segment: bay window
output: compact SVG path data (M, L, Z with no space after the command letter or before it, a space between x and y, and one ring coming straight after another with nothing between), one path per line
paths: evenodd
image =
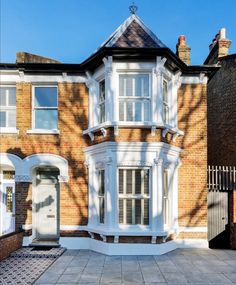
M58 128L58 104L57 91L57 87L53 86L35 86L34 89L33 110L33 115L34 121L33 125L34 129L38 129L55 130Z
M149 121L150 119L150 91L149 74L120 74L119 77L119 120L122 121L136 121L134 122Z
M0 128L16 128L16 88L14 87L5 87L1 86L0 89Z
M119 169L119 224L138 225L149 225L149 202L150 198L149 191L149 169Z

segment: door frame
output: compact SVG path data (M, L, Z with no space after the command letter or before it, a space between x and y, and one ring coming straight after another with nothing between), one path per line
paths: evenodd
M32 183L32 240L37 239L36 232L37 224L38 220L38 216L35 210L35 206L34 201L38 194L38 190L37 187L36 182L37 176L36 178L37 173L37 170L41 169L43 170L47 169L48 171L52 170L53 171L57 170L59 175L59 169L55 167L44 165L46 166L43 166L37 167L32 170L32 178L33 176ZM57 183L58 185L58 189L56 195L56 212L57 216L56 223L57 233L55 237L55 240L60 238L60 186L59 179ZM51 240L51 238L48 239Z

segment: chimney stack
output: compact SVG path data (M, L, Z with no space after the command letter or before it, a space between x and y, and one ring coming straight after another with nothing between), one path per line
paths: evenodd
M41 56L25 52L17 52L16 55L16 63L60 63L59 61L49 58L48 58Z
M231 42L230 40L226 38L226 30L225 28L221 28L219 32L217 33L209 46L210 53L204 63L205 64L216 64L220 58L228 55L229 48L231 44Z
M179 36L177 45L176 46L176 54L185 64L190 65L190 54L191 48L186 44L186 40L184 35L180 35L182 36Z

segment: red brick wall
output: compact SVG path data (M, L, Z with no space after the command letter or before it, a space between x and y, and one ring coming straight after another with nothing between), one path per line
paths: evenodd
M46 135L26 134L27 130L31 129L31 116L32 112L31 105L31 96L32 86L28 83L17 83L17 128L20 130L19 135L5 135L1 134L1 139L0 152L7 152L17 155L22 158L37 153L49 153L59 155L68 160L69 168L69 183L60 183L60 214L61 224L74 225L83 224L87 224L88 209L87 208L87 171L84 165L84 155L83 150L88 144L88 137L82 135L82 131L88 127L88 92L85 84L71 83L58 83L58 101L59 125L60 135ZM16 194L17 208L16 220L17 230L23 224L32 224L32 218L31 208L32 198L31 183L17 183L16 188Z
M3 236L0 237L0 261L6 258L10 255L10 253L22 247L23 236L23 232L16 232L14 233L13 233Z

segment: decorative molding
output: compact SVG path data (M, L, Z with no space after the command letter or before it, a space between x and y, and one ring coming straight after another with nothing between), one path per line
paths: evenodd
M103 242L107 242L107 237L104 235L100 234L101 239L102 237Z
M119 126L114 126L114 135L117 136L119 135Z
M163 57L163 58L159 56L157 56L156 59L156 66L163 67L164 67L165 62L166 64L167 58Z
M106 164L111 164L112 160L112 157L108 156L104 158L103 162Z
M115 235L117 236L114 236L114 243L119 243L119 236Z
M92 74L88 71L84 72L86 73L87 79L85 82L85 83L88 88L92 88L90 87L93 86L95 82L95 79L93 79Z
M88 233L93 240L94 238L94 233L90 232L88 232Z
M147 166L151 167L153 165L149 162L137 160L133 160L131 161L123 161L118 163L118 166L138 166L143 167Z
M23 224L22 227L23 230L31 230L32 228L32 224Z
M62 72L62 78L65 82L67 78L67 72Z
M101 128L101 131L103 135L103 137L106 137L107 135L107 130L105 128Z
M154 158L154 162L155 164L161 166L159 165L163 165L164 159L159 157L155 157L157 158Z
M88 133L88 134L92 142L93 140L94 142L94 134L91 132Z
M162 130L162 137L165 138L167 134L169 131L169 130L170 129L166 128Z
M179 133L175 133L174 135L173 133L172 140L174 142L176 142L176 139L181 135Z
M179 71L175 73L177 74L174 75L174 83L178 89L181 85L181 77L182 73L183 72Z
M15 175L15 182L32 182L32 180L30 176L28 175Z
M103 62L105 66L105 72L108 76L112 76L113 71L112 60L112 56L109 56L106 58L107 57L103 58Z
M206 77L204 73L200 73L199 76L199 80L201 84L207 83L207 81L206 83L207 77L205 81L205 77Z
M155 136L156 134L156 126L152 126L151 129L151 136Z
M89 164L89 160L85 160L84 162L84 166L87 168L89 168L90 162Z
M152 236L151 241L152 244L156 244L156 239L157 237L156 236Z
M58 177L58 181L61 183L70 181L69 180L69 177L67 176L59 175Z

